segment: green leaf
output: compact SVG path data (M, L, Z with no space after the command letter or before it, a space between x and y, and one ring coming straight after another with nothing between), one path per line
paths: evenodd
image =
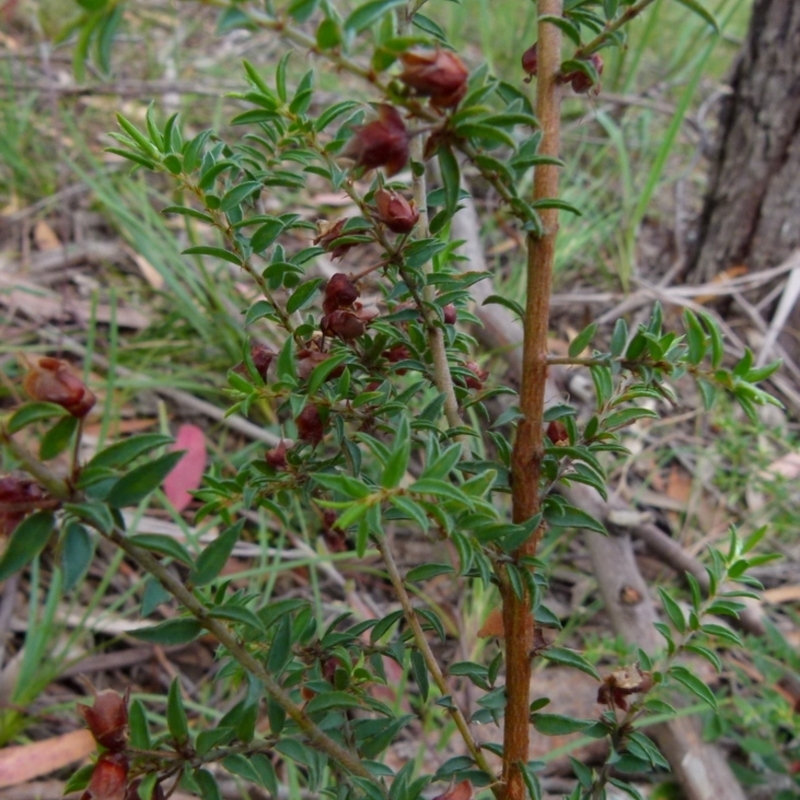
M233 253L222 248L207 246L194 246L182 251L184 255L208 255L228 262L242 267L241 259Z
M162 484L165 478L183 456L185 451L176 451L162 456L151 462L141 465L120 478L111 488L106 498L106 502L113 507L120 508L137 504Z
M152 643L170 645L185 644L193 641L203 634L203 628L195 618L184 617L165 621L151 627L131 631L131 635L135 638Z
M664 610L672 623L673 627L681 634L686 633L687 626L684 614L678 603L661 587L658 588L659 593Z
M694 653L702 657L711 663L717 672L721 672L723 667L722 662L716 652L707 647L691 643L684 645L684 650Z
M424 533L429 529L429 519L419 504L409 498L402 495L391 495L390 501L397 509L407 516L417 524Z
M129 713L130 745L134 748L145 750L150 749L151 745L151 740L145 708L141 700L136 699L131 702Z
M408 464L410 453L411 439L407 417L402 417L395 434L395 447L388 459L381 476L381 486L385 489L392 489L398 487L405 474Z
M129 541L133 544L146 550L170 557L191 567L194 563L192 557L183 545L175 539L169 536L160 534L140 534L129 537Z
M324 473L313 473L311 477L318 483L326 488L340 493L351 499L362 499L367 497L371 494L371 490L363 481L344 474Z
M344 27L345 31L350 34L357 34L364 30L381 17L384 13L390 9L403 4L406 0L373 0L357 8L345 18Z
M406 575L405 580L412 582L423 581L445 574L454 574L454 569L450 564L438 563L424 564L410 570Z
M69 592L77 585L88 569L94 555L94 544L91 536L84 526L74 520L69 522L66 526L62 543L62 556L61 560L64 577L64 591Z
M301 284L292 294L287 301L286 306L287 312L291 314L301 309L310 303L320 284L324 282L324 278L314 278Z
M486 305L495 304L503 306L515 313L520 319L524 319L524 310L522 306L518 301L499 295L492 294L485 298L481 305Z
M533 209L543 209L550 208L567 211L576 215L577 216L582 216L582 212L575 206L564 200L557 198L546 198L534 201L530 204Z
M70 415L62 418L45 433L40 440L39 455L40 459L44 461L54 458L67 449L79 424L79 419Z
M545 507L544 518L551 527L582 528L595 531L603 535L608 535L602 522L595 517L573 506L567 505L558 505L547 503Z
M600 677L594 667L581 655L575 651L569 649L557 647L551 647L543 651L544 658L555 663L567 666L573 667L591 676L599 681Z
M75 504L69 503L64 504L64 510L69 512L92 527L104 533L110 532L115 526L115 520L107 506L103 503L90 500Z
M226 564L241 534L246 520L242 519L222 533L212 542L208 545L198 557L194 571L190 575L189 580L197 586L206 585L215 579Z
M411 485L409 491L419 494L427 494L452 500L468 508L472 508L471 499L460 489L447 481L423 478L418 480Z
M419 650L413 649L410 656L412 674L420 692L423 702L427 701L429 693L429 680L427 668L423 657Z
M568 349L568 355L572 358L578 357L584 350L594 336L598 327L596 322L592 322L581 331L571 342Z
M166 719L168 728L171 735L177 744L181 745L187 742L189 737L188 732L188 723L185 709L183 703L179 680L176 676L171 683L168 694Z
M576 718L557 714L544 713L541 712L532 714L532 723L536 730L545 735L552 736L566 735L580 731L594 724L595 720Z
M315 394L331 373L344 362L350 359L351 355L349 352L340 352L327 358L316 366L309 377L307 387L308 394L311 395Z
M292 655L291 649L292 639L291 641L292 619L288 614L279 621L277 629L270 647L267 659L267 667L270 673L276 676L280 675L287 664Z
M447 146L443 145L439 147L437 154L443 183L445 195L445 206L447 215L451 216L455 213L457 208L460 190L460 172L458 162L452 150Z
M339 691L331 691L316 695L310 700L305 707L306 712L310 714L339 709L355 709L362 708L362 704L355 696Z
M288 9L288 12L291 17L299 22L304 22L311 17L319 5L320 0L293 0Z
M428 17L420 13L416 13L412 19L412 24L435 38L444 43L448 40L445 32L438 24Z
M21 430L28 425L43 419L49 419L53 417L62 417L67 414L66 410L61 406L53 403L41 402L34 402L25 404L13 414L8 423L7 428L8 432L13 434Z
M51 511L38 511L25 518L15 529L0 560L0 581L4 580L23 568L43 550L51 538L55 523L55 517Z
M263 253L278 237L282 232L284 228L284 224L280 219L274 218L266 222L257 229L253 234L250 241L250 245L254 253L259 254Z
M538 17L538 22L547 22L561 29L572 41L577 47L581 47L581 40L580 29L575 23L564 17L553 15L545 14Z
M258 191L263 188L259 181L247 181L232 188L221 198L219 210L226 213L241 205L245 200Z
M717 701L714 695L706 684L699 678L693 674L685 667L678 665L674 665L669 670L668 675L683 685L693 694L708 705L714 711L718 711Z
M161 434L150 433L133 436L111 445L100 451L88 462L88 467L118 468L124 466L138 457L147 453L156 448L170 444L174 441L172 437Z
M684 308L683 314L687 337L688 349L688 362L696 366L704 359L706 351L706 338L705 333L696 315L689 308Z
M718 34L721 32L717 21L713 14L707 10L699 0L674 0L677 2L687 8L707 22L714 30Z

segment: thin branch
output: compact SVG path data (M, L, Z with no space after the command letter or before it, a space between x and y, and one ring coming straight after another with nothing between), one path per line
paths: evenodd
M614 34L642 12L656 0L639 0L641 1L631 6L613 22L606 25L605 29L592 40L577 50L573 57L577 59L583 59L602 47Z
M413 635L414 640L437 687L444 697L449 695L450 691L438 662L423 631L414 607L408 594L390 548L384 536L375 536L377 548L383 559L389 578ZM461 710L457 706L453 705L447 708L477 766L489 775L494 774L479 745L473 736L468 723Z
M57 476L45 466L23 445L16 441L10 433L4 427L0 426L0 442L7 447L12 454L20 463L22 469L37 480L52 496L59 500L70 500L73 493L67 481Z
M116 529L105 535L145 571L156 578L173 597L199 621L240 664L262 683L270 696L298 726L312 746L329 756L332 760L353 775L369 781L376 786L381 794L386 796L386 789L366 768L357 754L343 747L324 733L317 725L310 720L303 710L222 621L211 616L208 610L178 578L172 575L166 567L148 551L137 546L127 539L123 533Z

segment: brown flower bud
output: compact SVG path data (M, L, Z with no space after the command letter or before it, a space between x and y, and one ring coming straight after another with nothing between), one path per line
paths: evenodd
M467 87L468 70L459 57L448 50L422 51L410 51L399 56L405 68L398 78L405 84L415 90L417 94L431 98L431 104L439 108L449 108L457 105L466 93Z
M327 282L324 289L323 310L327 315L338 309L351 307L355 301L359 298L360 292L353 282L350 277L343 273L335 273Z
M443 319L445 323L451 325L456 323L457 319L457 312L456 307L452 304L447 304L442 308L443 314Z
M338 309L324 316L321 321L321 330L327 336L335 336L346 342L351 342L357 339L365 333L366 329L366 325L355 312L345 309Z
M330 254L332 260L341 258L351 249L357 245L354 243L343 243L334 245L335 241L343 236L342 230L347 221L346 217L332 223L325 221L319 221L317 225L319 234L312 242L322 247Z
M569 445L569 435L565 424L560 420L553 420L549 422L546 430L547 436L554 445Z
M528 76L524 81L529 84L533 76L537 75L538 69L538 44L536 42L523 53L521 60L523 70Z
M403 234L409 233L414 227L419 218L419 213L410 202L396 192L381 188L375 192L375 198L379 220L394 233Z
M76 708L88 725L93 736L98 743L109 751L118 752L125 748L128 722L128 695L122 696L112 690L105 690L95 695L93 707L78 703Z
M264 381L266 381L269 367L277 354L272 350L264 345L256 343L251 346L250 353L256 371ZM232 369L235 372L242 375L247 375L247 367L243 362Z
M638 664L620 667L604 678L602 683L598 690L597 702L603 704L618 708L624 711L629 707L626 698L630 694L648 693L654 684L651 672L642 671Z
M99 758L95 765L88 787L81 797L81 800L125 800L128 781L128 773L129 767L127 757L122 753L104 753Z
M34 400L54 403L62 406L74 417L85 417L96 402L96 397L80 379L71 372L66 362L50 357L43 357L38 360L38 364L27 373L24 379L24 389Z
M464 378L467 388L478 390L483 389L483 383L489 375L488 371L483 369L474 361L468 361L463 365L473 374Z
M322 441L324 434L324 425L317 406L311 404L307 404L295 420L299 438L310 443L315 446Z
M397 343L390 348L384 351L383 355L389 362L394 363L410 358L411 358L411 353L409 349L405 344Z
M266 462L272 467L277 470L285 470L287 465L286 454L288 444L287 440L281 439L279 443L273 448L266 451L265 456Z
M584 94L594 89L596 94L599 90L599 82L595 83L591 77L583 71L576 70L563 76L561 81L570 83L573 91L580 94ZM604 64L602 57L597 52L590 55L588 60L592 62L599 77L603 74Z
M407 162L409 153L409 140L405 125L399 113L394 107L387 104L379 104L377 108L378 118L356 129L354 135L341 154L354 158L356 167L362 167L368 170L383 166L387 176L391 176L402 170Z

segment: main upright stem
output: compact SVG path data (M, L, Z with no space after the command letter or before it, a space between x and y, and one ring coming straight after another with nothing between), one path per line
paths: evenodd
M520 394L520 409L522 416L518 425L512 458L512 484L513 522L524 523L540 511L539 491L544 445L543 420L547 371L547 339L552 278L558 220L558 209L546 208L541 211L543 232L541 236L528 235L527 294L524 327L522 384ZM506 707L504 741L503 779L505 783L505 800L525 800L525 787L521 767L529 758L529 719L531 664L534 624L527 591L521 599L513 591L509 582L501 579L501 588L506 649ZM560 100L561 88L557 79L561 61L561 32L554 24L540 21L538 27L538 69L536 109L543 135L539 154L558 157L560 141ZM558 197L558 167L554 165L536 166L534 185L534 200ZM540 533L537 529L515 554L515 561L535 555ZM562 16L562 0L538 0L538 15Z

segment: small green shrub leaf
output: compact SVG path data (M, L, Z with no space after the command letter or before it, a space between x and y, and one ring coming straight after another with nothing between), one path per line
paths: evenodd
M28 516L16 527L0 560L0 581L4 580L20 570L36 557L45 548L51 537L55 523L55 517L51 511L38 511Z
M176 451L164 455L151 462L139 466L120 478L110 489L106 498L107 503L113 507L120 508L136 505L162 484L165 478L183 456L185 451Z

